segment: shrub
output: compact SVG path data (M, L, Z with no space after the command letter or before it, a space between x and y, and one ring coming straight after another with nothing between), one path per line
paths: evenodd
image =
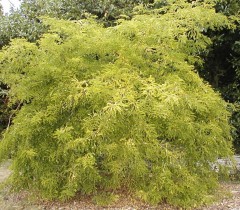
M211 8L195 7L188 4L183 7L175 7L164 15L149 14L136 16L132 21L124 21L116 27L104 28L91 20L72 22L50 19L44 21L52 29L36 44L27 42L23 39L12 40L11 46L0 52L0 68L2 80L10 87L9 94L11 104L22 103L23 105L14 118L13 123L6 131L0 145L0 155L2 160L10 154L13 158L12 186L17 189L31 189L50 199L68 199L78 193L95 195L98 201L102 192L109 194L115 199L114 193L123 188L149 202L158 203L163 201L180 206L195 206L207 201L207 195L212 192L217 185L217 174L212 169L211 165L219 157L226 157L232 155L231 146L230 127L228 123L229 114L226 110L227 105L216 92L199 78L193 67L193 62L202 62L197 55L210 44L210 39L202 34L203 28L231 27L224 16L215 13Z

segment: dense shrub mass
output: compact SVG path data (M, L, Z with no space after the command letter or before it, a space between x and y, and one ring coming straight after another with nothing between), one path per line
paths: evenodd
M204 30L231 26L223 15L217 14L208 5L192 7L192 3L183 6L178 5L168 8L168 13L163 15L153 14L137 16L130 21L124 21L116 27L104 28L91 20L79 21L75 23L61 20L46 19L45 23L49 25L50 31L35 44L19 39L13 40L11 45L0 52L0 77L10 87L9 96L10 104L22 104L21 110L17 110L13 123L6 131L0 145L0 156L2 160L10 155L13 159L11 182L13 187L19 189L30 189L40 193L43 197L67 199L74 196L78 192L95 196L107 194L113 196L122 188L148 202L155 203L166 201L171 204L185 207L197 205L208 201L208 196L217 185L217 174L212 169L212 164L219 157L226 157L232 154L231 148L230 127L228 123L229 114L226 110L227 105L211 87L202 81L194 70L193 64L202 62L198 56L212 42L203 34Z

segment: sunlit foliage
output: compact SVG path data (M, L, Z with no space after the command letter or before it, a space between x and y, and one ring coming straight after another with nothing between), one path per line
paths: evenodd
M209 201L209 196L217 186L217 174L211 167L218 157L227 157L232 154L231 147L230 127L228 123L229 114L227 110L227 105L214 90L200 79L193 66L197 62L200 66L202 61L198 55L207 48L211 41L203 32L208 29L233 27L223 15L215 13L210 5L199 6L180 2L168 7L166 15L155 13L136 16L130 21L122 21L116 27L105 28L90 19L74 22L50 19L44 19L51 29L36 44L20 39L13 40L10 46L0 52L0 79L10 86L9 96L10 104L22 104L22 108L17 113L12 125L8 127L0 144L0 158L4 159L11 155L13 161L11 181L14 188L21 189L29 189L40 193L43 197L67 199L72 197L78 192L98 197L105 193L115 195L119 189L124 189L133 195L152 203L167 202L174 205L186 207L198 205Z

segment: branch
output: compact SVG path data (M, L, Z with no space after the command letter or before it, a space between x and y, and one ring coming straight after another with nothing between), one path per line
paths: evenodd
M15 114L18 109L19 111L20 105L21 107L21 103L20 101L17 107L11 115L9 116L8 123L6 130L8 130L10 126L13 115Z

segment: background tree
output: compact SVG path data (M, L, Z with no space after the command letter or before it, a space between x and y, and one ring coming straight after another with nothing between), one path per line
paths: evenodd
M154 2L153 0L134 0L136 1L130 0L103 0L97 1L89 0L85 1L81 0L73 0L69 1L65 0L24 0L22 6L22 7L28 14L31 10L33 16L50 15L48 16L54 17L73 20L77 20L81 19L86 18L86 12L97 16L97 18L105 22L106 25L112 24L112 22L118 19L123 15L127 16L132 17L133 13L133 8L137 5L142 4L146 5L150 4Z

